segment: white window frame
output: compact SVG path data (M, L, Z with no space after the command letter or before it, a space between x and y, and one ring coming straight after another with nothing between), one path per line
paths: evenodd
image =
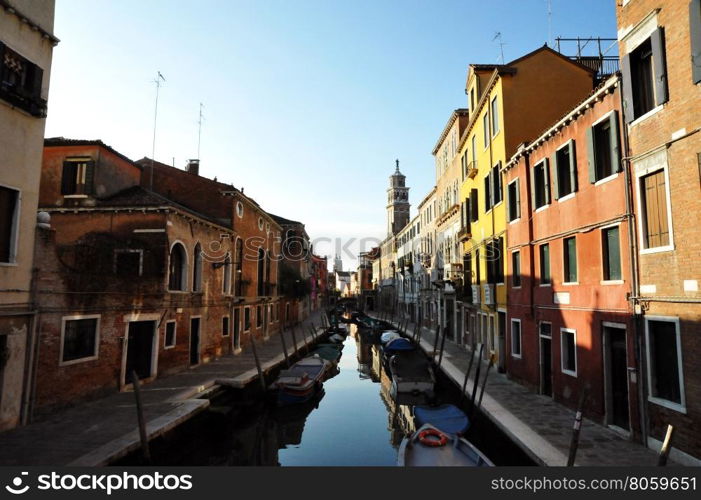
M521 250L520 248L516 250L512 250L511 255L511 268L512 284L511 289L521 289L523 281L523 275L521 269L522 265L521 258ZM513 286L513 282L514 271L513 266L513 258L514 254L518 254L519 268L519 275L520 283L522 283L517 286Z
M600 227L599 232L600 246L599 250L600 254L601 270L601 275L600 285L615 285L624 284L625 280L622 279L618 280L608 280L604 279L604 269L603 234L605 230L617 227L619 232L619 253L621 273L621 278L623 278L624 270L622 244L621 235L622 235L620 222Z
M130 253L139 253L139 277L143 276L143 249L115 249L113 253L113 271L116 275L117 271L117 254Z
M507 220L510 215L510 206L511 202L510 191L510 187L513 183L517 185L517 190L521 189L520 188L520 184L518 177L507 183L506 199L508 197L508 203L505 208L506 212ZM515 219L508 221L508 224L514 224L520 221L521 217L521 213L520 206L517 206L517 211L519 215ZM519 199L520 197L520 192L519 194ZM519 205L520 203L520 198L519 200Z
M490 101L489 111L491 114L490 126L491 130L490 131L492 140L498 135L500 131L500 124L498 116L499 112L498 105L498 95L495 95ZM497 128L494 132L494 122L495 124L494 115L494 107L495 103L497 107L496 114L497 118L496 120Z
M562 246L563 250L562 255L562 274L563 278L562 285L578 285L579 283L580 265L579 267L578 243L577 239L576 234L562 238ZM575 239L575 264L577 271L577 281L571 282L564 280L567 276L566 261L566 250L567 250L565 242L570 239Z
M567 328L560 328L560 349L561 371L563 373L577 378L577 334L575 329ZM573 334L574 350L574 371L565 368L565 352L563 338L563 334L568 333Z
M672 217L671 195L668 163L665 150L660 150L655 153L664 156L664 163L658 163L647 168L636 168L635 161L633 165L638 214L643 214L642 209L642 196L641 185L642 177L658 172L660 170L664 170L667 214L667 219L669 234L669 244L664 246L648 248L644 247L644 237L643 216L638 217L638 235L640 243L640 254L650 254L675 250Z
M680 322L679 317L665 316L652 316L644 315L645 327L645 344L647 368L648 397L648 401L656 404L684 414L687 414L686 405L683 366L681 342ZM677 361L679 369L680 399L680 403L677 403L651 395L652 381L652 375L650 353L650 344L649 321L670 322L675 324L675 328L677 348Z
M511 342L511 350L510 348L511 357L518 359L522 359L523 350L522 339L522 323L521 319L515 318L511 318L510 338ZM518 322L519 328L519 342L520 352L515 354L514 347L514 324Z
M0 184L0 186L17 192L16 202L14 214L11 224L10 233L10 251L9 260L6 262L0 262L0 267L13 267L17 266L17 259L19 248L19 241L21 214L22 190L13 186L5 184Z
M95 315L78 315L62 316L61 327L59 358L59 366L67 366L84 362L96 360L99 358L101 316L99 313ZM97 319L95 330L95 350L94 355L67 361L63 361L64 355L65 335L66 321L83 320L85 319Z
M163 332L164 344L163 350L173 349L177 343L177 320L167 320L165 323ZM167 344L167 327L170 323L174 324L173 339L173 344L171 345Z

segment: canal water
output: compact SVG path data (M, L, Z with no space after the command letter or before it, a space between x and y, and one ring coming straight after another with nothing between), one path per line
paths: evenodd
M151 451L154 465L308 466L396 466L398 447L403 437L414 430L410 406L397 404L389 395L390 379L381 368L379 347L351 325L351 334L346 339L336 375L324 382L324 390L317 398L309 403L278 408L262 395L256 383L242 391L223 391L213 397L209 410L188 421L170 433L151 442ZM478 412L466 437L474 443L497 465L533 465L529 458L490 422ZM460 390L441 373L437 373L436 398L442 403L450 402L466 408L466 401L460 399ZM119 461L118 465L141 464L140 453L134 453Z

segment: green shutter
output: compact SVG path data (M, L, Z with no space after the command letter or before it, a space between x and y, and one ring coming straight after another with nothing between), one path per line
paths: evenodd
M578 188L576 153L575 141L571 139L568 145L569 153L569 163L570 161L569 169L571 186L572 192L576 192Z
M549 159L545 158L543 163L544 175L544 197L546 205L551 203L550 188L551 183L550 182L550 170Z
M654 72L655 102L658 106L668 101L668 93L665 54L664 31L664 27L660 27L652 33L650 38L652 48Z
M520 182L518 177L515 182L515 188L516 210L516 218L519 218L521 214L520 205Z
M697 83L701 82L701 0L691 0L689 7L690 28L691 50L692 78L693 83Z
M560 195L559 191L558 172L557 151L551 156L552 172L553 186L554 192L554 196L555 200L559 199Z
M620 60L620 67L622 75L622 87L623 109L626 124L632 122L635 118L635 114L633 96L632 76L630 60L630 54L625 54Z
M609 131L610 135L611 155L611 163L614 172L619 172L622 170L621 165L620 144L620 140L618 128L618 122L617 111L613 111L609 118L610 126Z
M95 161L89 161L85 163L86 172L85 177L84 194L94 194L94 181Z
M589 127L586 131L587 151L587 158L589 178L589 182L593 184L596 182L596 162L594 145L594 141L593 128Z
M536 198L535 174L535 166L530 169L531 198L531 206L533 211L535 211L537 207Z

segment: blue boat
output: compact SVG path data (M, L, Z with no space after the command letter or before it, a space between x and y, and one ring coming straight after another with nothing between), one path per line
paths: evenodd
M461 435L465 433L470 425L469 419L464 412L454 405L450 404L443 404L435 407L427 406L418 406L414 408L415 427L419 428L426 424L430 424L444 433L452 435Z
M383 352L388 355L400 352L412 351L416 349L416 346L412 342L405 338L396 338L386 343L382 348Z

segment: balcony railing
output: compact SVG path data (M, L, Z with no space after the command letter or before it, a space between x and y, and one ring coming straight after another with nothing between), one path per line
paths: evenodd
M467 174L468 178L472 179L473 178L477 175L478 169L477 160L474 160L469 162L467 169Z

